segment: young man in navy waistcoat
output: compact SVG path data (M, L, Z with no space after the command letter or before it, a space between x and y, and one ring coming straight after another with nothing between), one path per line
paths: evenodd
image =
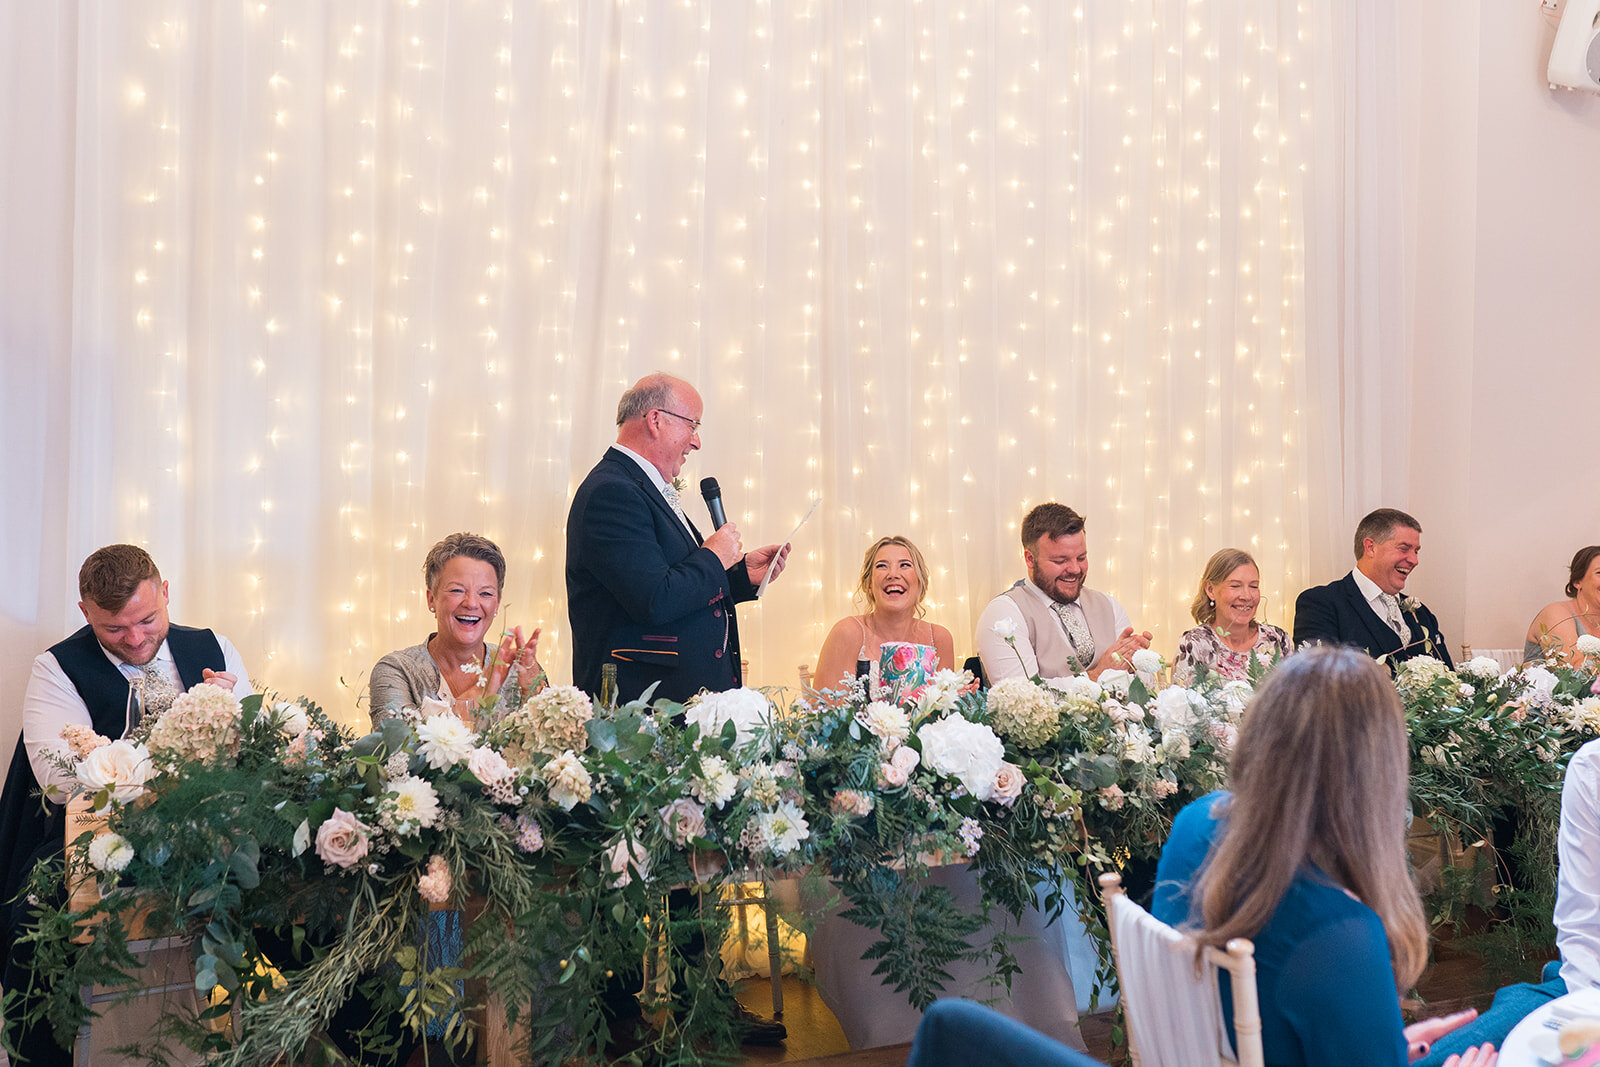
M60 732L69 724L88 726L105 737L118 740L131 730L129 692L134 686L147 695L160 691L165 700L204 682L223 686L242 698L254 692L243 663L232 643L210 630L171 625L168 616L168 587L148 553L134 545L118 544L99 549L86 559L79 573L80 608L88 624L36 657L23 701L23 726L0 798L0 956L6 990L27 986L32 952L16 943L33 909L24 901L10 903L37 862L64 852L65 816L63 786L69 778L48 758L67 749ZM54 1041L47 1026L24 1029L7 1024L13 1044L31 1063L59 1063L67 1055ZM42 805L37 794L42 791L50 803Z

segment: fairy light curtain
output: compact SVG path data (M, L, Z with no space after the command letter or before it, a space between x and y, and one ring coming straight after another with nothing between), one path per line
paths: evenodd
M617 395L642 372L661 367L697 382L706 400L704 447L684 473L717 476L748 547L779 538L821 497L785 577L741 617L755 684L789 684L849 603L863 549L878 534L902 531L920 543L934 570L931 611L970 653L973 622L986 600L1022 574L1016 526L1031 504L1057 498L1088 515L1093 586L1114 592L1170 655L1204 559L1220 546L1248 546L1262 562L1265 618L1284 621L1295 590L1335 574L1354 499L1347 378L1366 355L1404 340L1403 323L1358 319L1345 263L1370 245L1346 171L1371 129L1352 101L1372 90L1362 53L1389 15L1277 0L1151 0L1137 3L509 2L130 3L10 6L5 16L5 331L6 549L25 571L4 593L4 692L14 708L32 654L77 625L72 577L83 554L114 539L146 543L174 582L175 616L227 632L264 683L313 695L353 720L364 675L378 656L428 634L419 564L434 539L462 528L494 537L511 558L502 621L545 627L541 656L559 682L569 679L562 529L570 493L612 437Z

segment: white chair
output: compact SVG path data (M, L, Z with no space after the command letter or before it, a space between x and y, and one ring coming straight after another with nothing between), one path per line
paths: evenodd
M1099 878L1127 1025L1130 1054L1135 1067L1192 1067L1199 1063L1260 1067L1264 1064L1252 942L1243 938L1231 939L1223 951L1207 947L1202 966L1196 967L1194 939L1155 919L1123 892L1118 874L1105 874ZM1230 972L1237 1051L1233 1053L1222 1011L1217 968Z
M1520 648L1506 649L1475 649L1468 643L1462 643L1463 662L1478 656L1484 656L1495 660L1499 666L1502 674L1514 669L1524 663L1524 650Z

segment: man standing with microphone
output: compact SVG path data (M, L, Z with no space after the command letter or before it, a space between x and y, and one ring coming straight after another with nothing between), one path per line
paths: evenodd
M618 437L577 490L568 515L566 579L573 648L574 685L592 695L599 694L603 664L616 664L619 701L627 702L657 682L653 697L682 702L701 690L724 691L743 684L734 604L754 599L769 568L774 578L782 571L789 550L772 545L744 554L735 524L726 522L714 479L703 485L716 529L704 538L686 516L674 482L690 452L698 449L703 400L689 383L659 372L642 378L623 394L617 410ZM635 994L641 986L641 973L616 974L601 995L616 1054L628 1051L649 1038ZM735 1025L745 1043L772 1044L787 1037L785 1027L736 1008ZM671 895L674 910L693 907L689 895L680 889ZM697 937L683 948L692 959L704 954L703 942Z
M744 554L736 525L725 522L704 538L688 519L674 483L689 453L698 449L703 401L691 384L660 372L644 377L623 394L617 412L618 438L578 488L570 508L567 529L566 583L574 652L574 685L588 693L599 693L602 664L616 663L620 700L631 700L658 681L654 695L682 702L700 690L723 691L743 684L734 604L753 599L768 569L779 575L788 555L773 544Z

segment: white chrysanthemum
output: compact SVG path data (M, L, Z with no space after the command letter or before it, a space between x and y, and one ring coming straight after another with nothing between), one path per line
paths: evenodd
M906 711L896 705L883 701L873 701L856 714L856 721L870 733L884 742L885 747L892 750L906 739L910 732L910 718Z
M542 776L547 786L550 799L564 810L570 811L576 804L588 802L592 795L592 777L574 752L567 751L557 756L544 766Z
M293 738L301 736L309 727L309 720L305 709L298 704L288 701L278 702L275 709L280 730L288 737Z
M418 751L435 770L445 770L467 759L476 747L472 731L459 717L452 713L429 716L416 728L419 741Z
M739 779L729 768L727 762L720 756L702 756L700 760L701 774L691 781L691 792L705 805L721 808L737 794Z
M1004 758L1004 747L998 736L988 726L972 722L957 714L919 727L917 734L921 747L923 764L936 773L944 776L957 778L970 794L979 800L991 799L997 773Z
M1055 737L1059 726L1059 716L1056 704L1048 691L1026 678L1013 677L997 682L988 692L987 705L996 732L1025 748L1043 745Z
M793 851L810 836L808 823L801 809L791 801L781 801L775 810L759 812L755 818L763 846L775 855L781 856Z
M93 868L102 872L120 872L126 868L135 856L135 850L121 835L114 833L105 833L93 839L88 849L88 859Z
M1134 652L1131 658L1131 662L1135 671L1143 675L1152 675L1160 671L1164 666L1164 659L1159 653L1147 648L1142 648Z
M699 726L701 739L713 739L719 737L726 723L733 722L736 731L735 748L742 748L767 731L772 715L770 703L765 695L754 689L740 688L717 693L704 693L692 700L685 710L685 721Z
M1501 674L1500 664L1490 656L1474 656L1458 668L1458 673L1484 680L1494 680L1499 678Z
M1573 650L1587 657L1600 653L1600 636L1589 634L1578 635Z
M440 813L440 805L437 793L432 784L421 778L409 775L389 782L385 798L386 802L381 820L385 827L402 836L408 836L421 829L433 827Z

